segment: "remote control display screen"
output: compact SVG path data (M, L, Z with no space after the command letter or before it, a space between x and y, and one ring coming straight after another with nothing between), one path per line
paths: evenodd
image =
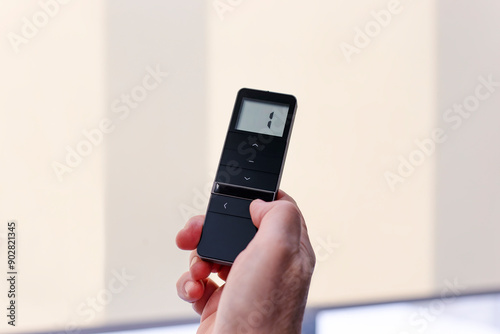
M239 130L252 132L280 137L282 137L285 128L289 107L289 105L272 103L247 98L243 98L241 108L236 125L236 129Z

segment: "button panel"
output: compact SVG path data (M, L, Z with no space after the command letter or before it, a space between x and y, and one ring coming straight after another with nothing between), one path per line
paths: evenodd
M251 218L250 216L249 207L252 200L245 199L226 196L212 194L208 208L208 211L224 214L242 217L247 218Z
M279 174L275 174L247 169L242 168L232 169L234 171L231 173L227 172L226 170L228 166L220 165L215 181L223 183L233 184L246 187L253 188L261 189L271 191L277 191L277 187L279 178Z
M251 219L226 215L208 211L205 218L205 222L200 242L197 247L197 252L201 257L222 263L227 264L233 263L238 254L243 251L256 234L257 229L253 224Z
M224 148L236 151L247 159L251 159L255 158L255 155L261 155L272 156L281 159L283 158L286 145L286 141L283 138L274 136L257 134L251 134L229 131L226 140Z
M223 165L227 165L231 162L237 161L242 168L255 170L272 173L279 174L281 170L282 161L283 161L282 157L268 156L264 155L260 153L241 154L236 150L225 149L223 152L220 163Z

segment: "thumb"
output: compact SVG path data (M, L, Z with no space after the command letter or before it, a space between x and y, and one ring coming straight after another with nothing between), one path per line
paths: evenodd
M253 201L252 202L250 206L250 213L252 220L253 224L258 228L260 228L262 220L265 215L265 214L273 207L266 204L271 204L260 199L257 199Z
M256 235L256 239L261 240L273 241L273 244L277 242L284 242L298 245L300 241L301 227L301 214L296 204L282 199L271 202L265 202L259 199L253 201L250 206L250 212L253 223L259 230Z

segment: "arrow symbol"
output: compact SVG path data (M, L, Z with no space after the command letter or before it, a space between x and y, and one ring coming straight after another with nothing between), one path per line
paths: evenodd
M226 202L224 205L224 209L228 209L226 207L228 203Z
M249 180L252 178L248 177L244 177L244 179L248 181Z
M252 144L253 147L258 147L260 146L256 143Z

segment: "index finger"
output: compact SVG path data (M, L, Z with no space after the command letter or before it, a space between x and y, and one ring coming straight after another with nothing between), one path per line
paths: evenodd
M200 239L203 225L205 217L202 215L192 217L189 221L188 221L183 229L179 231L176 237L176 243L179 248L185 250L192 250L196 249Z

